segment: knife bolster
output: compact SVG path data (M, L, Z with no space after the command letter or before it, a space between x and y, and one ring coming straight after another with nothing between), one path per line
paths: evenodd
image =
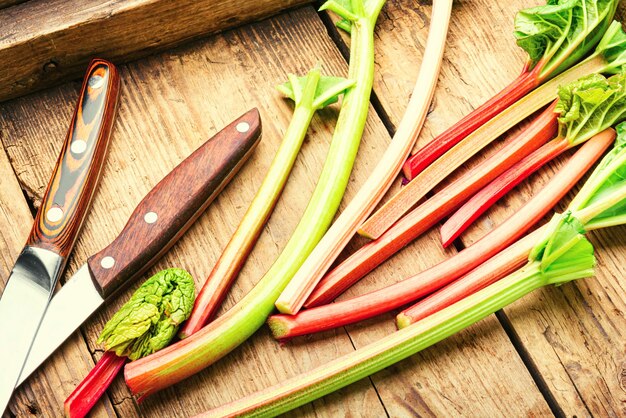
M46 291L51 293L54 289L58 278L65 265L65 259L52 251L36 247L26 246L19 255L11 272L26 279L30 282L39 286Z

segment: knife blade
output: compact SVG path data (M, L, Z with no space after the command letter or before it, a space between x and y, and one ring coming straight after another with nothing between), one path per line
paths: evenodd
M140 276L177 241L227 184L249 157L259 140L261 133L261 120L257 109L253 109L233 122L205 143L176 167L147 194L134 210L122 231L106 248L88 258L87 262L72 276L53 298L49 305L18 383L22 382L82 324L88 317L121 288Z
M0 375L0 412L5 411L58 279L63 270L89 207L105 158L118 101L120 81L117 71L113 65L107 61L96 59L89 64L67 134L26 244L16 261L0 299Z

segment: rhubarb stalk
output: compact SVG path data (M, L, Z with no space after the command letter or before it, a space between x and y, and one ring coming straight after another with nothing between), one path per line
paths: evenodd
M430 28L422 65L408 106L393 138L379 162L351 201L332 225L311 253L282 293L276 304L283 313L297 313L305 301L336 258L356 232L357 228L367 217L382 198L400 171L402 164L416 141L423 124L434 93L441 62L452 5L452 0L434 0Z
M515 35L518 45L524 49L529 56L522 72L514 81L485 103L421 148L407 160L403 168L406 178L411 180L453 146L536 87L574 64L588 53L599 41L613 18L618 1L596 1L568 0L557 2L550 1L547 5L521 10L515 18Z
M599 164L571 203L568 208L582 223L586 231L626 223L626 206L626 183L624 174L626 174L626 125L620 124L617 128L618 136L614 148ZM397 318L398 327L403 327L422 319L505 276L510 270L527 259L537 235L542 233L537 230L501 252L466 275L403 311ZM544 230L547 226L540 229Z
M292 236L277 260L251 291L222 316L187 338L153 355L128 364L125 368L126 381L132 392L141 398L173 384L207 367L227 354L248 338L264 324L280 294L329 226L338 208L347 184L365 124L373 80L374 64L374 25L385 0L354 0L350 3L330 0L321 7L332 10L351 23L351 33L352 37L348 78L355 81L355 85L346 92L343 99L340 113L329 151L319 180L303 216Z
M521 209L479 241L446 260L420 273L389 286L357 297L301 311L296 315L273 315L268 322L275 338L285 340L297 336L331 329L366 319L400 307L427 295L467 273L508 246L521 236L537 222L565 195L600 157L613 141L615 137L614 131L610 129L601 133L585 144L551 180L547 186Z
M592 276L595 263L592 244L583 236L578 220L565 213L550 235L541 240L536 249L537 257L528 261L526 265L504 279L487 287L457 303L423 320L304 374L205 413L201 417L219 417L242 416L269 417L281 414L348 385L400 361L462 330L510 304L536 289L548 285L561 285L570 281Z
M626 80L624 74L618 74L607 79L600 74L593 74L569 85L560 88L558 103L555 111L559 114L560 129L558 137L516 164L480 191L459 209L441 228L442 241L444 246L448 245L465 230L468 226L501 197L534 172L563 152L580 144L592 136L595 132L620 122L626 115Z
M626 36L619 22L613 22L598 45L595 52L585 60L534 90L465 138L423 171L412 181L389 200L364 223L359 230L359 234L371 238L378 238L430 191L456 169L478 152L520 121L524 119L557 97L559 86L569 84L584 76L595 73L615 74L621 72L622 67L626 62Z
M128 360L132 361L155 352L166 346L175 336L179 326L190 315L195 297L195 287L193 278L183 269L168 269L159 272L143 283L113 317L108 321L98 339L98 343L103 344L106 351L96 365L66 400L64 404L65 416L73 418L82 418L87 414L110 385L119 371Z
M179 332L180 338L185 338L196 332L213 319L225 296L257 240L275 205L283 189L301 147L313 115L316 111L338 100L339 95L354 85L354 81L333 77L321 77L319 68L314 68L306 77L300 78L289 74L289 81L277 87L285 96L291 98L295 103L294 113L280 146L260 187L236 230L204 284L198 296L192 313Z

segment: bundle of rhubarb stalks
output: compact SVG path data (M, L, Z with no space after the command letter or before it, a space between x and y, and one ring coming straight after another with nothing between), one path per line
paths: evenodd
M239 346L267 322L275 339L283 341L361 321L400 308L397 332L310 372L209 412L205 416L274 416L321 397L420 351L465 328L540 287L592 276L595 263L594 250L584 234L592 230L626 223L626 124L619 124L626 119L626 33L614 18L618 0L548 0L548 4L520 11L515 18L515 39L529 55L520 75L498 94L410 156L426 117L438 75L453 1L434 0L429 35L422 64L408 108L389 146L363 186L336 218L365 126L374 72L374 27L385 0L329 0L321 7L340 15L337 25L352 36L349 69L346 78L322 75L321 66L300 77L293 75L277 89L295 103L293 118L260 189L198 295L193 309L177 334L181 341L125 365L125 381L139 400L203 370ZM342 99L333 138L319 180L302 218L279 257L251 291L217 319L216 313L272 212L286 182L315 112ZM442 246L451 246L480 215L539 168L574 147L550 181L513 215L471 245L438 264L387 287L334 303L339 295L426 231L440 226ZM65 405L68 416L83 416L91 405L80 395L108 385L126 358L113 371L103 364ZM490 157L436 191L432 191L471 158L528 117L530 121ZM555 213L542 225L556 204L587 174L587 180L563 213ZM356 233L372 240L338 263L334 263ZM373 212L402 170L408 183Z

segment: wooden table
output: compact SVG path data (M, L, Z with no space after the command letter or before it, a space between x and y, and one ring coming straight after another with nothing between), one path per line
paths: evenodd
M326 74L346 75L348 40L333 27L331 17L308 4L256 23L249 24L119 66L123 84L120 109L99 190L71 259L66 278L90 255L114 238L138 201L166 173L216 131L250 107L259 107L263 119L264 137L249 163L183 238L150 272L173 266L189 269L199 285L209 272L260 183L288 123L293 108L272 88L292 72L302 74L320 61ZM591 233L599 262L598 277L536 292L440 344L355 384L297 410L294 416L626 416L626 231L624 227ZM120 376L95 409L93 416L188 416L240 397L321 364L394 332L392 313L361 324L296 340L281 346L274 341L265 328L223 360L199 374L136 405ZM69 123L80 84L76 80L0 103L0 231L0 276L4 282L28 232ZM455 2L446 51L434 102L421 138L422 145L478 105L518 74L526 56L513 42L512 19L518 9L542 3L538 0L466 0ZM425 1L390 0L383 10L376 31L376 78L368 123L345 200L352 197L382 153L402 115L419 68L429 25L430 3ZM317 114L281 200L222 309L227 309L254 285L282 249L305 207L325 157L338 108L334 106ZM137 284L93 316L16 393L7 416L60 416L63 401L103 352L95 341L104 323L128 297ZM417 240L346 293L345 298L394 282L440 261L459 249L442 250L436 229ZM512 212L541 187L559 165L558 161L519 187L479 221L458 246L469 245ZM467 169L495 149L497 145L468 164ZM352 250L364 241L355 239Z

